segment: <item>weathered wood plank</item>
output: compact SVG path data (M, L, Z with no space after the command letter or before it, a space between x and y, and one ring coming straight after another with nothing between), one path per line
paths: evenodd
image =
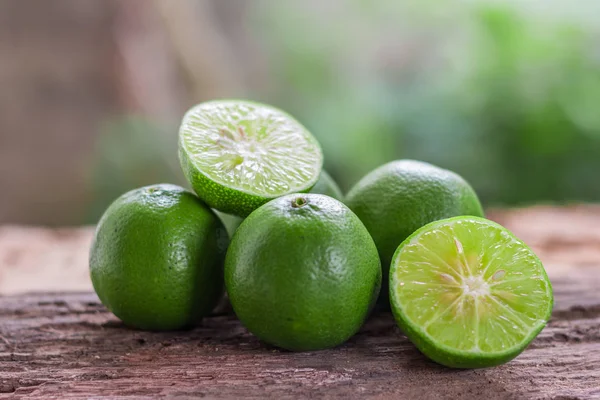
M153 333L128 329L105 310L93 293L34 293L0 297L0 397L40 399L106 397L146 398L151 397L266 398L445 398L501 399L508 398L577 399L600 398L600 222L600 209L593 207L572 207L563 209L539 208L507 213L491 213L494 218L509 226L542 256L554 286L556 304L550 324L523 354L506 365L484 370L452 370L434 364L421 355L396 327L389 313L374 316L359 333L343 346L320 352L290 353L267 346L249 334L232 315L215 315L193 330L167 333ZM2 250L7 248L0 239L0 275L3 271Z
M378 315L369 322L361 332L340 348L320 352L294 353L280 351L261 343L246 331L233 316L224 315L208 318L201 327L189 331L165 333L152 333L127 329L104 309L93 294L68 294L34 295L7 297L1 299L0 392L13 393L14 397L63 398L72 397L136 395L140 396L177 395L206 395L210 397L290 397L320 394L331 397L420 396L431 398L505 398L526 396L552 398L559 396L591 398L600 394L600 309L581 306L579 314L569 314L559 296L552 322L522 355L507 365L486 370L458 371L443 368L425 359L398 330L389 314ZM596 291L596 302L600 305L600 291Z

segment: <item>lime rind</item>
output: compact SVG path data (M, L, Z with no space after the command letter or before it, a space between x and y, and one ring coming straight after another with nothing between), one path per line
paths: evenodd
M233 236L226 258L224 275L227 292L235 313L249 331L265 342L292 351L311 351L335 347L345 342L359 330L367 317L379 293L382 278L380 262L375 244L364 226L353 212L340 202L328 196L319 194L291 194L274 200L259 208L243 221Z
M446 366L461 368L487 367L504 363L517 356L543 328L550 317L553 303L552 288L541 262L527 246L500 225L479 217L456 217L431 223L416 231L400 245L394 255L390 273L390 297L395 318L410 340L426 355L435 361ZM435 243L435 247L423 245L429 241ZM465 287L469 291L465 298Z
M225 213L235 215L241 217L245 217L257 208L270 200L259 196L254 196L216 183L208 178L197 169L184 151L180 147L179 156L183 173L197 195L207 204L212 208Z
M122 195L109 206L97 225L89 257L90 278L97 295L105 306L128 326L148 330L159 331L181 329L193 326L202 318L208 316L217 304L223 293L223 263L229 239L224 226L214 213L193 194L181 187L169 184L158 184L135 189Z
M260 205L273 198L291 193L308 191L317 181L322 168L323 158L319 143L300 123L283 111L270 106L244 101L227 100L202 103L189 110L184 117L179 132L180 157L184 172L198 194L212 207L222 211L244 216ZM215 194L223 196L226 192L230 192L221 205L208 202L214 200L208 190L220 192Z

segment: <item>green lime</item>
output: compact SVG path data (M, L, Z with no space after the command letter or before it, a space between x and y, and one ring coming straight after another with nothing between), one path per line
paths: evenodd
M225 262L225 282L230 301L236 314L248 330L267 343L290 350L303 351L330 348L343 343L359 330L378 295L381 283L381 268L375 244L367 231L355 214L340 202L328 196L317 194L292 194L273 200L259 208L244 220L232 239Z
M329 174L323 169L316 183L308 193L322 194L326 195L342 202L344 197L342 192L337 184Z
M446 218L463 215L483 216L483 211L477 196L469 184L457 174L427 163L409 160L399 160L384 165L374 170L361 179L347 194L345 203L353 210L365 225L374 239L380 255L384 277L387 277L391 260L398 245L416 230L430 222ZM385 308L389 309L387 279L384 280L379 303Z
M90 254L90 272L95 291L104 305L127 325L146 330L164 330L177 329L192 325L211 312L223 292L223 263L228 240L227 234L221 222L212 211L193 194L175 185L162 184L144 187L126 193L111 204L102 217L97 227Z
M235 232L243 220L243 218L233 215L224 213L217 210L213 210L223 223L230 237L232 237Z
M390 300L396 320L407 336L426 356L443 365L460 368L487 367L502 364L516 357L536 336L546 324L551 314L553 303L552 288L542 264L536 255L521 241L500 225L485 219L476 217L456 217L431 223L418 230L402 243L394 254L390 272Z
M315 184L321 171L323 158L320 146L314 137L295 119L282 111L270 106L246 101L222 100L199 104L190 109L184 117L179 132L179 153L183 172L197 194L211 207L226 213L244 217L261 205L272 199L289 193L306 192Z

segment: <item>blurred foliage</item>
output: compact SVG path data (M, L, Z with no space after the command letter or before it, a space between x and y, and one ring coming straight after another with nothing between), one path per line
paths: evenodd
M90 207L86 222L95 223L108 205L120 195L136 187L159 183L173 183L185 186L184 179L179 167L177 152L176 131L172 130L161 129L158 124L154 123L143 117L127 116L109 121L102 127L102 131L95 146L95 156L91 164L90 179L93 202Z
M374 2L361 0L333 1L310 0L282 2L258 1L248 17L253 34L265 50L271 83L264 91L251 94L252 98L274 104L291 112L316 135L324 147L326 168L345 191L367 171L396 158L422 159L456 171L472 183L486 205L514 205L537 202L599 201L600 193L595 173L600 170L600 53L598 32L573 18L560 20L502 3L480 2L443 3L434 0L409 5L395 1ZM95 183L99 204L134 186L161 181L182 182L178 171L173 127L163 131L135 118L110 125L99 144Z
M485 199L510 204L544 201L596 200L600 199L600 187L593 178L600 165L600 113L597 106L600 102L600 62L592 53L594 42L576 27L565 25L546 26L542 24L532 24L515 13L504 10L486 9L477 15L477 41L474 46L472 69L461 83L462 95L457 97L457 113L477 131L469 135L480 142L491 168L483 169L473 176L474 185L484 188ZM492 177L494 181L486 183L485 176ZM473 164L462 169L476 168L478 164Z
M408 8L398 2L372 2L355 1L344 3L344 9L315 10L281 3L265 15L274 19L258 26L273 55L271 62L278 92L269 100L289 109L310 127L324 145L327 167L345 190L370 169L392 159L413 158L429 161L459 172L475 186L485 203L510 205L543 201L600 200L600 186L593 177L600 167L600 56L597 36L581 24L553 20L509 6L480 2L434 7L430 4ZM309 14L320 12L320 17Z

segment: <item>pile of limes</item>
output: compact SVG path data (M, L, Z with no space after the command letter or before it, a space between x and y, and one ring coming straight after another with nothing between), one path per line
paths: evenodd
M184 116L179 133L179 153L182 169L195 194L178 186L163 184L145 187L124 194L108 208L99 223L89 257L92 283L103 304L127 325L147 330L169 330L192 326L211 313L226 290L234 312L248 330L267 343L295 351L319 350L340 345L356 333L373 310L391 309L401 330L423 353L439 363L454 367L486 367L506 362L519 354L547 323L553 305L552 289L544 268L533 252L504 228L483 218L483 210L473 189L457 174L420 161L398 160L379 167L360 180L345 197L322 167L323 157L319 143L298 121L275 107L244 101L215 101L196 105Z

